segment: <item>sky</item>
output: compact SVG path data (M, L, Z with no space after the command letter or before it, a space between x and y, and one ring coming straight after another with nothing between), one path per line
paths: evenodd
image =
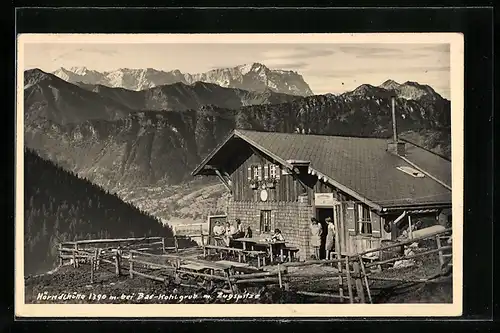
M449 44L417 44L387 43L369 44L365 43L292 44L177 44L167 43L143 44L39 43L26 43L24 47L24 69L37 68L50 72L62 67L69 68L74 66L103 71L109 71L121 68L153 68L166 71L176 69L186 73L200 73L216 68L232 67L248 63L259 62L272 69L294 70L301 74L315 94L340 93L354 89L362 84L379 85L389 78L401 83L412 81L429 85L445 98L450 98L450 51Z

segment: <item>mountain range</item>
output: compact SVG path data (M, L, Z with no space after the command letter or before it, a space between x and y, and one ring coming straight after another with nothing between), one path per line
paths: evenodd
M449 157L451 140L450 101L441 97L431 87L412 82L398 83L394 81L387 81L378 86L362 85L353 91L338 95L330 94L325 95L299 96L276 93L268 89L260 92L221 87L214 84L200 82L193 84L175 83L137 91L91 84L73 84L40 70L25 71L25 144L43 157L98 185L146 211L167 221L176 218L203 221L207 212L224 210L222 200L223 188L210 180L194 181L189 173L233 128L318 134L390 137L392 124L390 95L396 95L397 124L400 135L420 145Z
M45 118L61 124L74 123L92 119L113 120L123 118L134 110L161 111L196 109L206 105L213 105L221 107L234 109L244 106L258 104L271 104L289 102L300 97L273 92L269 89L257 92L233 88L226 88L213 84L198 81L192 84L177 83L155 87L139 91L108 87L100 84L96 85L86 84L74 85L52 74L46 73L38 69L33 69L25 72L25 119L31 121L40 118Z
M308 96L314 94L301 75L294 71L273 70L260 63L252 63L229 68L220 68L197 74L183 73L178 70L164 71L151 68L141 69L120 68L116 70L101 72L83 67L60 68L52 73L70 83L81 84L100 85L137 91L159 86L177 83L191 84L198 82L212 83L221 87L241 89L251 91L264 91L268 89L272 91L291 95Z

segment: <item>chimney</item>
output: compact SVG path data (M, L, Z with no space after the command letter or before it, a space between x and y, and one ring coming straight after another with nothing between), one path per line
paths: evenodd
M393 136L392 141L388 143L387 151L394 154L404 156L406 152L405 149L405 143L398 140L397 131L396 119L395 102L395 95L391 96L392 118Z

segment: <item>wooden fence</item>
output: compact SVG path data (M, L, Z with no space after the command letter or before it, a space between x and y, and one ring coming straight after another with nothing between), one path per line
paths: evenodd
M165 283L172 283L182 286L224 291L234 293L241 289L246 290L262 285L276 285L285 290L289 290L299 278L306 278L309 282L314 281L315 277L310 274L290 274L289 269L293 267L304 267L312 265L330 265L337 269L328 276L323 275L318 279L338 279L338 290L326 293L301 290L296 288L295 292L306 296L335 298L341 302L360 303L373 303L369 280L427 283L438 275L417 279L400 279L377 276L371 269L402 260L408 260L437 253L442 270L451 264L451 246L442 242L451 238L451 228L438 232L400 242L395 244L342 257L337 255L336 259L281 263L265 271L261 268L246 268L242 271L236 262L231 265L223 265L205 260L184 257L180 255L177 244L173 247L165 248L165 238L159 237L89 240L60 243L59 248L60 265L63 265L65 260L69 260L76 268L83 264L90 264L91 282L93 284L95 274L103 263L113 265L116 275L122 275L126 269L130 278L138 276ZM404 248L423 241L435 242L437 248L406 255ZM404 251L393 252L392 258L385 259L381 254L398 247ZM378 259L366 263L366 256L372 253L378 253ZM200 229L199 236L203 239L208 236ZM151 253L157 251L161 253Z

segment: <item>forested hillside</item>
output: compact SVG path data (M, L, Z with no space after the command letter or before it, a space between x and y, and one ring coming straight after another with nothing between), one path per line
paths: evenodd
M41 158L32 151L27 148L24 158L25 171L24 218L24 227L25 275L41 273L51 269L57 264L57 242L78 239L124 237L161 236L172 237L172 230L167 226L163 226L159 220L146 214L133 206L124 202L117 197L108 193L95 185L68 172L48 161Z

